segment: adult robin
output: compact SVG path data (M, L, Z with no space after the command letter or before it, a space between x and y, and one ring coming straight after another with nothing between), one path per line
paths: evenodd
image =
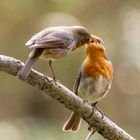
M22 79L26 79L28 77L30 70L32 66L37 60L40 56L49 60L49 65L51 69L53 77L53 79L55 79L55 75L52 66L52 61L63 57L67 55L77 48L87 43L91 40L91 36L89 32L85 27L81 26L57 26L55 27L51 27L47 28L36 34L28 41L25 45L32 49L29 55L29 57L22 69L17 73L18 77Z
M93 107L103 98L106 96L110 89L112 81L113 74L113 70L112 65L106 52L103 41L98 37L96 36L92 36L93 40L93 42L89 43L86 48L86 57L82 65L81 66L79 74L74 85L74 93L81 97L85 100L89 102ZM64 131L75 132L79 130L81 122L81 118L79 117L77 113L73 112L72 113L70 117L66 122L63 127L63 129Z

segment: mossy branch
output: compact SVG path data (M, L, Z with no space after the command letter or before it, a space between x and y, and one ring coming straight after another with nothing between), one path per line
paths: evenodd
M105 116L102 119L102 114L95 108L94 107L94 112L92 106L77 96L71 91L65 87L65 86L58 82L56 82L50 78L48 76L48 81L47 79L44 75L32 69L29 76L27 80L25 80L23 81L40 90L42 90L45 94L50 96L54 99L61 103L67 108L78 113L90 126L94 126L96 128L97 132L101 134L104 138L106 138L110 140L135 140L135 139L109 119ZM19 60L17 60L14 58L2 55L0 55L0 71L6 72L14 76L16 76L18 72L24 64Z

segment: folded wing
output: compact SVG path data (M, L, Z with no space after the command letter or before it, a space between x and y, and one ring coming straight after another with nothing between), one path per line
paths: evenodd
M32 37L25 45L30 47L31 48L39 48L54 49L58 48L65 49L69 49L69 47L74 47L75 43L74 39L70 36L72 35L68 35L70 34L63 30L59 31L61 30L57 31L54 32L54 31L47 33L48 32L44 33L43 31L41 35L41 32Z

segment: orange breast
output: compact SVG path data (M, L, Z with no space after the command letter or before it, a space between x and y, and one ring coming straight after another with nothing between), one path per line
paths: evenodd
M108 79L112 80L113 70L111 62L107 59L106 55L105 48L99 44L95 44L95 43L93 44L89 44L86 50L86 58L83 65L85 74L88 76L92 77L96 79L97 78L101 75L107 79Z
M110 62L111 61L106 60L102 58L94 59L92 60L88 58L84 61L84 70L85 74L89 77L93 77L95 79L99 77L101 75L107 79L108 79L112 80L113 72L112 66Z

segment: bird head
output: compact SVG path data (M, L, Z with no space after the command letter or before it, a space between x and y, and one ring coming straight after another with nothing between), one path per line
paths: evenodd
M108 59L108 57L105 49L103 40L101 38L94 35L90 35L92 36L92 38L89 44L87 44L86 52L87 56L94 57L95 59L95 57L99 58L100 57L105 57L103 58Z
M72 28L74 29L72 29L74 37L76 41L76 43L81 44L79 45L88 44L92 38L91 34L89 33L88 29L82 26L73 26Z
M91 42L94 43L98 44L99 45L103 45L104 47L104 42L100 37L93 35L91 35Z

